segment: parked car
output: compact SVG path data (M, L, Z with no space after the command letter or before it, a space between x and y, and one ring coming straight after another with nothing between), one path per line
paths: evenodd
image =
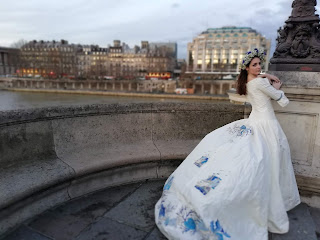
M103 79L106 80L114 80L114 76L104 76Z
M188 94L188 92L186 88L177 88L176 90L175 88L175 93L178 94Z

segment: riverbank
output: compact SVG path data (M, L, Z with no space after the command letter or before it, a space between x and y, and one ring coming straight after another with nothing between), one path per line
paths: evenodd
M68 94L91 95L102 95L106 96L129 97L152 98L157 98L180 99L185 99L206 100L229 101L229 97L226 95L184 95L170 94L148 93L141 93L125 92L103 91L78 90L74 90L52 89L40 89L20 88L1 88L0 90L20 92L26 92L49 93Z

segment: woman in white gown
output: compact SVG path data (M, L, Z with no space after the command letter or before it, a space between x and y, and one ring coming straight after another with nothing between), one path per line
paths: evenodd
M169 239L193 240L198 239L212 239L223 240L227 239L244 240L268 240L268 231L275 233L286 233L290 227L286 211L290 210L300 203L300 199L292 166L289 147L287 139L276 118L271 103L271 98L275 100L283 107L287 105L289 101L280 89L281 83L275 76L276 80L272 86L268 79L259 77L261 66L265 56L264 50L256 49L247 53L243 61L242 69L238 79L238 93L247 95L247 100L252 104L252 111L248 119L239 120L226 125L206 135L196 147L172 174L165 183L162 196L155 206L155 221L161 232Z

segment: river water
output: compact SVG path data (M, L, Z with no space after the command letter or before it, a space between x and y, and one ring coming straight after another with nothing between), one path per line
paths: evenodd
M51 93L18 92L4 91L0 90L0 111L21 109L36 108L46 107L61 106L69 106L93 104L102 104L125 103L131 103L154 102L208 102L218 102L214 100L176 99L162 98L153 98L131 97L106 96L96 95L71 94ZM219 101L219 102L223 103L227 103L227 101Z

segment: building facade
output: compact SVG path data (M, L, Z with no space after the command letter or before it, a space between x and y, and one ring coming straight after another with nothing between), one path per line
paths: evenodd
M241 27L229 26L231 27L214 28L210 28L200 34L200 35L193 39L192 43L188 43L187 66L187 72L194 73L211 73L224 72L229 73L234 72L238 72L243 56L249 51L254 48L264 48L267 53L265 68L264 71L268 67L271 41L267 39L255 30L248 27Z
M21 66L19 75L27 77L31 77L40 76L52 78L67 76L71 75L73 76L77 74L77 61L78 63L77 54L82 49L81 45L69 44L67 40L55 41L39 41L33 40L22 46L20 50L21 52Z
M0 76L3 76L16 74L17 71L19 66L19 49L13 48L0 47Z
M22 66L20 71L22 76L37 76L59 78L64 76L85 79L92 78L105 79L127 79L148 78L148 76L171 76L176 64L176 44L170 43L157 43L150 45L148 41L142 41L140 46L135 46L131 48L126 44L118 40L114 40L113 46L109 46L105 49L96 45L91 45L69 44L66 40L46 42L34 40L21 47L21 58Z

